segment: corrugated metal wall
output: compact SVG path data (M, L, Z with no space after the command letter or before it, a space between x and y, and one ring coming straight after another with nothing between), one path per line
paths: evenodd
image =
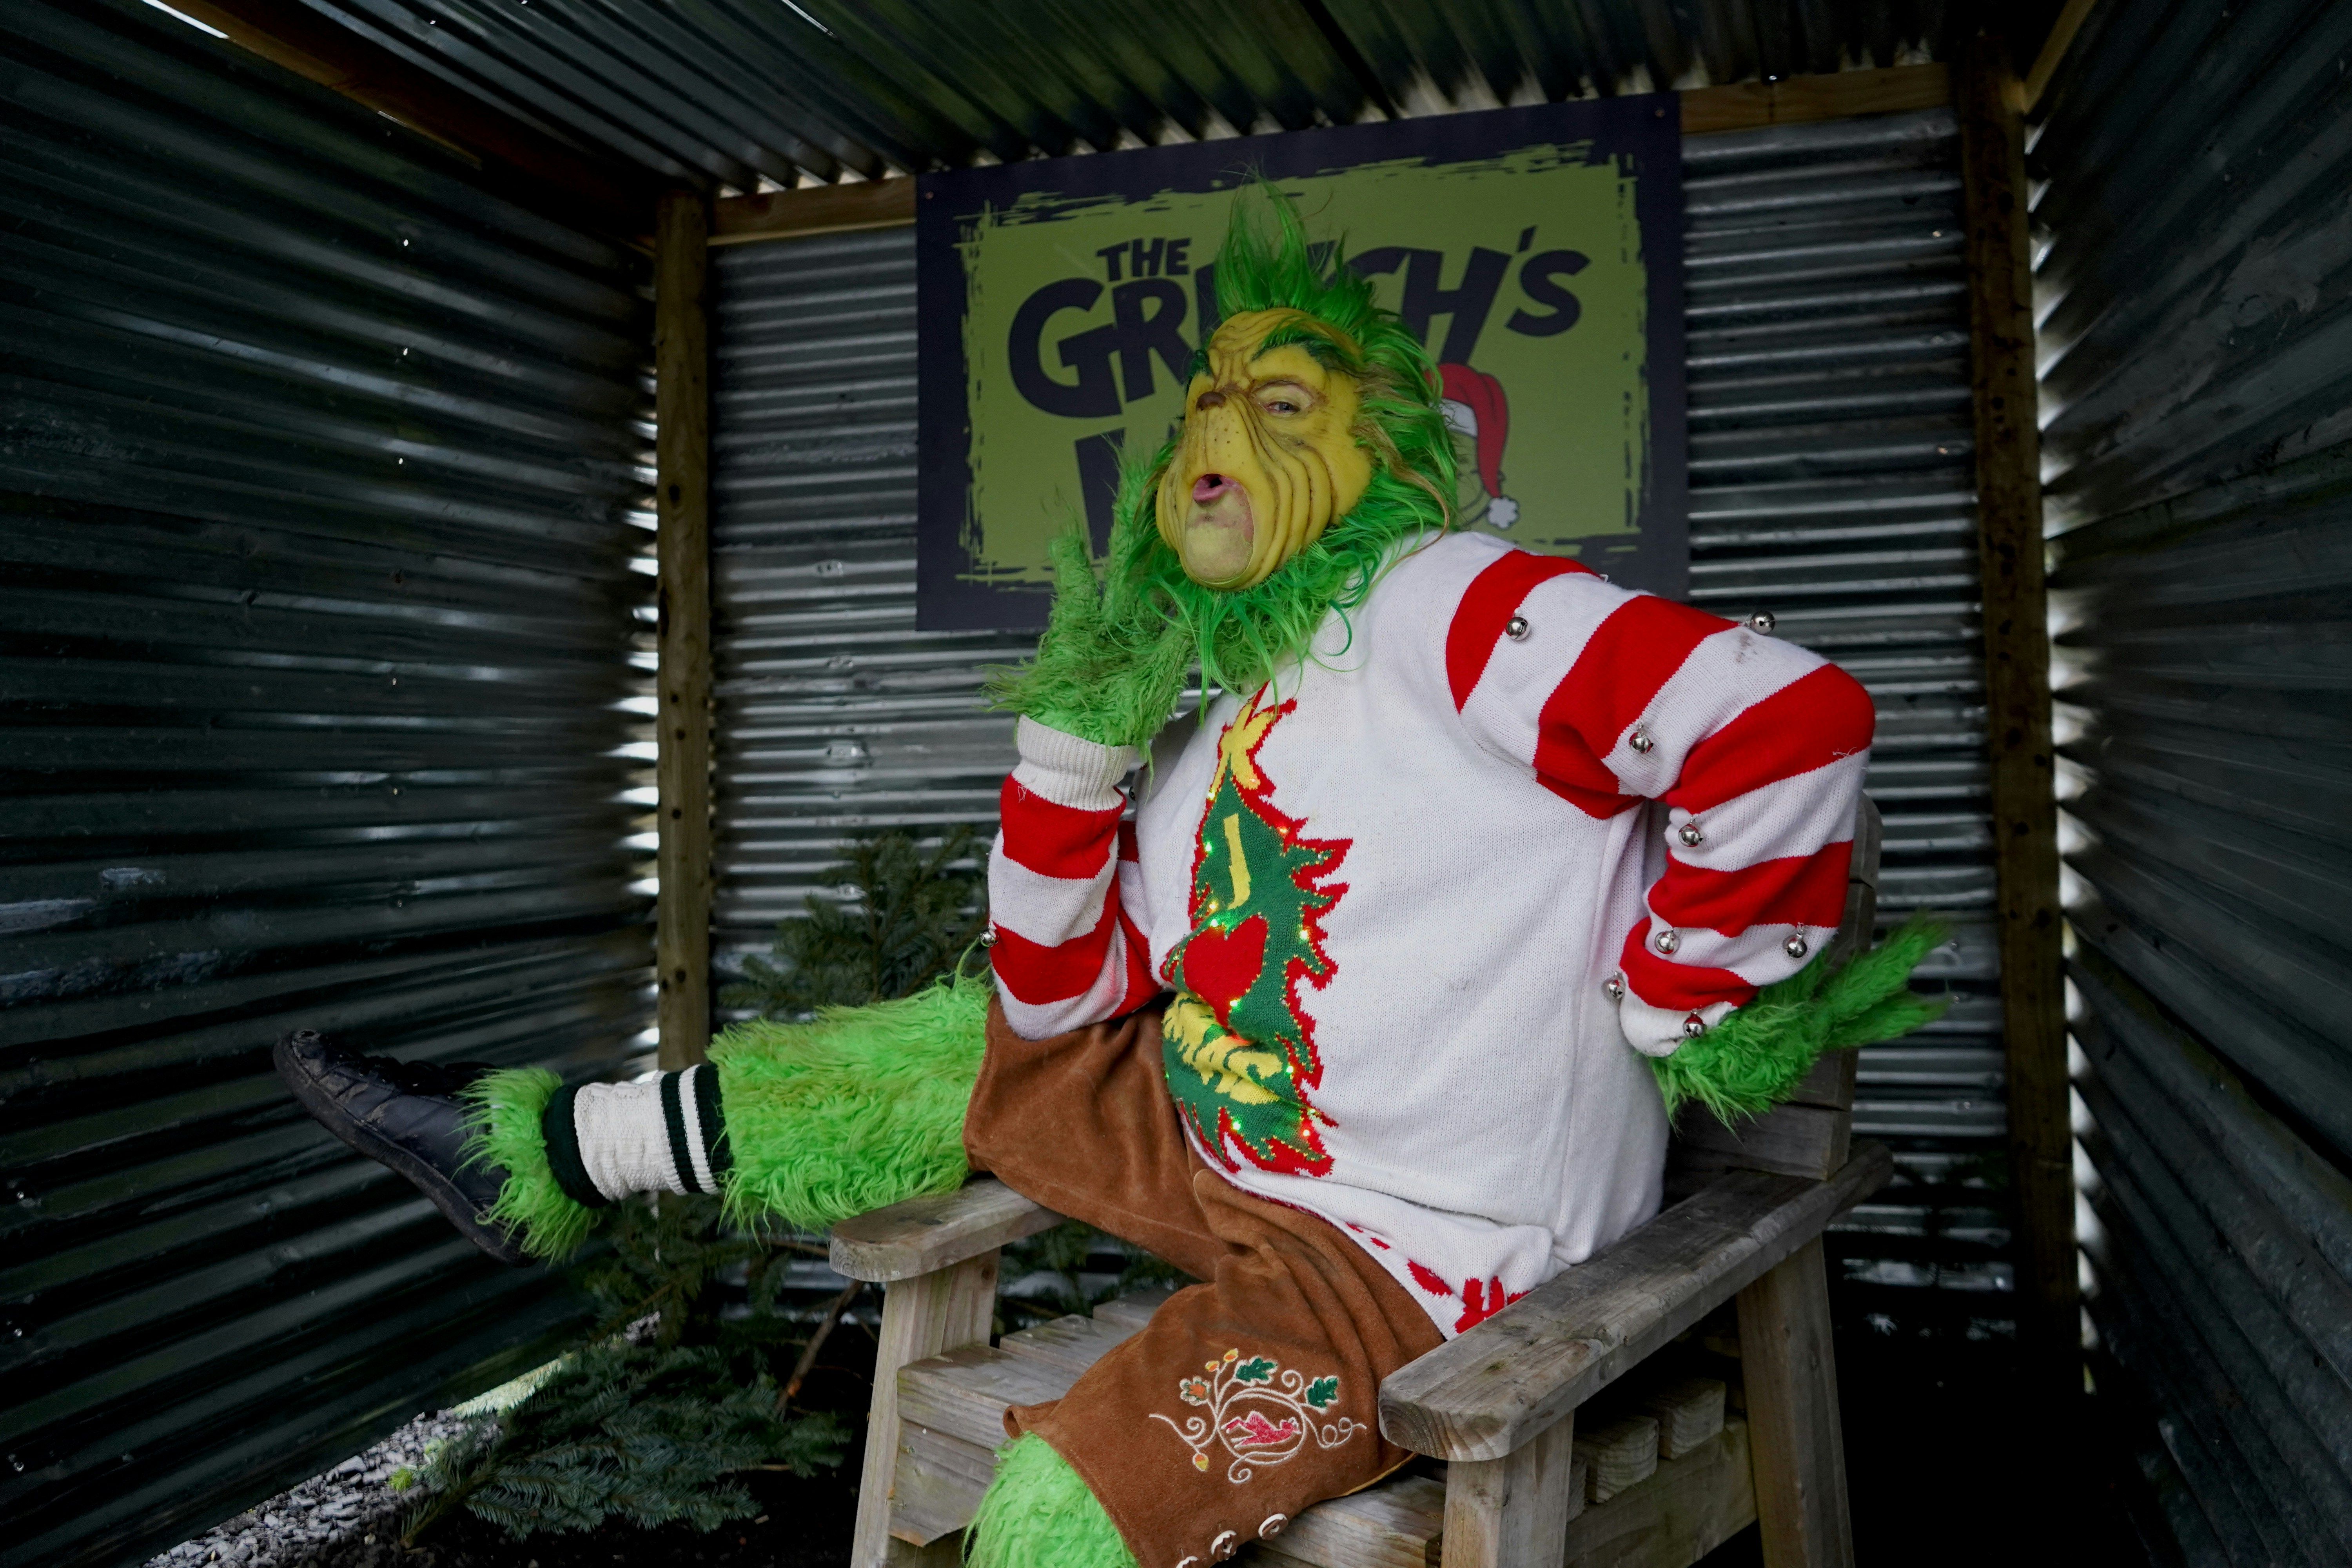
M270 1070L271 1041L296 1024L337 1030L402 1055L604 1069L627 1054L650 1020L647 906L631 847L644 603L646 315L641 259L478 194L461 165L383 120L131 0L13 1L0 16L0 1554L10 1564L133 1561L323 1468L412 1414L518 1371L576 1310L539 1271L505 1270L477 1255L408 1185L347 1152L300 1113Z
M1782 634L1835 657L1872 688L1882 717L1869 786L1886 813L1886 918L1930 906L1957 917L1958 942L1932 962L1963 999L1934 1031L1864 1056L1856 1130L1900 1149L1899 1184L1853 1215L1833 1239L1851 1276L1841 1303L1853 1316L1956 1332L2007 1319L2000 1047L1990 921L1991 905L1957 134L1950 113L1940 111L1690 139L1685 144L1694 600L1728 616L1771 610ZM982 665L1024 658L1034 640L1025 635L914 631L915 342L913 233L898 229L730 247L715 251L713 519L719 818L714 948L720 971L768 944L774 921L795 914L846 834L891 826L993 821L997 789L1013 760L1009 720L976 709Z
M2156 1515L2192 1564L2352 1562L2352 9L2337 4L2184 2L2097 8L2046 98L2032 151L2042 251L2036 268L2069 905L2086 1249L2102 1388L2153 1412L2139 1454Z
M1867 787L1885 816L1882 921L1932 909L1951 919L1957 941L1930 958L1928 973L1959 994L1945 1019L1900 1044L1865 1049L1859 1064L1854 1131L1896 1150L1896 1180L1832 1231L1830 1247L1844 1263L1841 1314L1907 1332L2003 1332L2011 1319L2002 1087L1975 533L1972 423L1957 124L1948 110L1685 139L1693 601L1728 616L1769 609L1780 634L1833 658L1870 689L1880 715Z
M717 776L712 953L721 979L746 951L764 951L777 920L796 914L848 835L883 827L994 822L997 792L1014 760L1011 721L977 706L985 667L1026 657L1034 634L915 632L916 341L914 230L904 227L717 248L712 251L712 563Z

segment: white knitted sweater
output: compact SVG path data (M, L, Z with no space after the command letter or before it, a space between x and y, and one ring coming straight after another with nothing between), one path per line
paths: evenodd
M1481 535L1451 535L1399 560L1361 606L1326 623L1309 657L1257 693L1223 697L1163 732L1132 823L1119 785L1139 757L1024 721L990 870L994 967L1010 1023L1033 1038L1115 1016L1174 990L1163 1029L1166 1079L1202 1156L1243 1188L1317 1214L1355 1236L1454 1334L1638 1225L1657 1209L1668 1127L1646 1063L1798 968L1836 929L1874 715L1861 687L1812 653Z

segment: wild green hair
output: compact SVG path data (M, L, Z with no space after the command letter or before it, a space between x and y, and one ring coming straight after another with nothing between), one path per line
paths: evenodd
M1330 611L1345 613L1361 602L1402 542L1449 527L1456 475L1451 438L1439 408L1439 378L1432 357L1395 313L1377 305L1370 282L1343 263L1339 247L1314 247L1290 199L1268 184L1240 193L1215 262L1215 290L1221 316L1279 308L1297 310L1335 330L1331 338L1286 326L1322 359L1358 379L1361 402L1354 437L1373 457L1373 476L1357 505L1264 581L1244 590L1218 590L1193 583L1155 526L1156 489L1180 445L1174 435L1150 457L1124 465L1099 605L1062 604L1086 584L1064 567L1055 615L1079 611L1106 635L1136 648L1157 644L1173 629L1188 641L1206 683L1229 690L1250 690L1303 649ZM1102 715L1105 697L1091 668L1042 657L997 683L1000 704L1036 715L1089 713L1094 737L1150 735L1166 712Z

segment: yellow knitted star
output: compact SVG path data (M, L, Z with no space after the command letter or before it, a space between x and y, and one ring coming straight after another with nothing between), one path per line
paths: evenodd
M1242 790L1255 794L1265 787L1253 754L1279 714L1276 709L1259 709L1258 700L1263 692L1253 696L1220 738L1218 767L1208 792L1213 797L1230 773Z

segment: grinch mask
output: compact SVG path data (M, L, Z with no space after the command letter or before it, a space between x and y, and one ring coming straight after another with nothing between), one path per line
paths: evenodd
M1261 583L1358 503L1373 476L1373 458L1355 437L1361 394L1350 366L1362 360L1357 345L1335 328L1295 309L1266 309L1237 314L1222 324L1205 347L1205 368L1191 380L1179 447L1160 479L1156 500L1157 527L1192 581L1217 589L1244 590Z

